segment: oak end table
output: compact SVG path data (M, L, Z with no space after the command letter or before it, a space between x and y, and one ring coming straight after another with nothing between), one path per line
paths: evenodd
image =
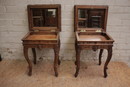
M74 12L74 23L75 23L74 27L76 39L75 42L76 58L76 59L75 63L76 67L75 77L77 77L79 72L80 66L80 54L83 49L92 50L97 51L95 50L100 49L99 58L99 65L101 65L101 57L104 49L106 49L108 52L108 56L104 66L104 76L106 79L107 75L107 67L111 59L112 55L112 49L114 40L112 38L106 31L107 18L108 10L108 6L89 5L75 5Z
M55 58L54 59L54 70L56 78L58 76L58 72L57 67L58 69L58 64L60 65L59 53L60 47L60 38L59 33L61 30L61 5L57 4L51 4L47 5L43 4L44 5L28 5L28 19L29 27L29 31L22 40L23 42L23 50L25 58L26 59L28 63L29 69L28 75L31 76L32 74L32 64L28 56L28 49L31 48L32 48L32 50L34 59L33 61L35 65L36 63L36 48L42 49L43 48L52 48L54 51Z

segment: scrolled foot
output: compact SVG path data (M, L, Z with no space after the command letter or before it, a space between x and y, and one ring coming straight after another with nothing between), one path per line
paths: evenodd
M32 74L32 67L28 66L29 71L28 72L28 76L31 76Z
M76 71L74 76L77 77L79 73L79 68L77 66Z
M77 77L78 75L78 73L74 73L76 74L73 76Z
M107 74L107 68L108 67L104 68L104 77L105 79L108 75Z
M54 66L54 68L55 76L58 77L58 71L56 66Z
M29 71L28 74L28 76L31 76L32 74L33 73Z
M108 77L106 76L108 75L104 75L104 78Z
M55 73L55 76L58 77L58 73Z

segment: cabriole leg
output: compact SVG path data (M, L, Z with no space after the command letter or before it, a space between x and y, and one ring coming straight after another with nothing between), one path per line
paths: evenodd
M55 47L54 50L55 57L54 60L54 68L55 76L58 77L58 69L57 71L58 64L58 59L59 61L58 57L59 55L59 51L58 47Z
M104 78L108 77L107 76L107 67L111 59L112 55L112 47L109 47L108 50L108 56L104 66Z
M79 72L80 66L80 55L81 49L77 48L76 53L76 66L77 64L76 68L75 77L77 77Z
M29 69L28 75L31 76L32 74L32 65L29 59L28 54L28 47L24 47L24 51L23 49L25 58L27 60Z
M34 59L33 61L35 65L36 63L36 52L35 48L32 48L32 51Z
M103 50L104 49L100 49L99 58L99 65L101 65L101 61Z
M61 62L59 58L60 58L58 53L58 64L59 66ZM60 39L59 42L59 48L58 48L60 51Z
M77 52L77 48L76 39L75 41L75 53L76 51ZM75 64L76 66L77 64L77 59L76 57ZM76 53L76 54L77 54L77 53Z

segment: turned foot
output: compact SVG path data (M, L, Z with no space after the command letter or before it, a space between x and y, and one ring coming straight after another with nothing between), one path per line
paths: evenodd
M32 72L28 72L28 76L31 76L32 74Z
M106 76L108 75L104 75L104 78L108 77Z
M108 52L108 56L104 66L104 78L106 78L108 76L107 71L108 67L107 67L111 59L112 55L112 47L109 47Z
M28 74L30 77L32 74L32 65L30 60L28 56L28 47L24 47L24 50L23 48L25 59L27 60L28 64L29 71Z
M55 76L58 77L58 73L55 72Z
M77 66L76 71L76 72L74 76L77 77L79 73L79 68Z
M104 78L108 77L107 76L107 68L108 67L104 68Z

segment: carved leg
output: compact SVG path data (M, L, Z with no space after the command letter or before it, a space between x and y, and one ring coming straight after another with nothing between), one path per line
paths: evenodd
M0 61L2 61L1 54L0 56Z
M32 48L32 49L34 60L33 61L35 65L36 63L36 53L35 48Z
M28 47L24 47L24 51L23 49L25 58L27 61L29 66L29 70L28 75L31 76L32 74L32 65L29 59L28 54Z
M59 54L58 56L58 64L59 66L61 62L59 58Z
M77 48L76 39L75 42L75 51L77 52ZM77 59L76 57L75 65L77 65ZM77 54L78 53L76 53L76 54Z
M112 48L111 46L108 50L108 56L104 66L104 78L108 77L107 76L107 67L111 59L112 55Z
M99 58L99 65L101 65L101 59L103 51L103 49L100 49Z
M76 68L75 77L77 77L79 72L80 66L80 55L81 49L77 48L76 53L76 66L77 64Z
M55 76L58 77L58 70L57 69L58 65L58 61L59 51L58 47L55 47L54 50L55 55L54 62L54 66Z
M59 66L61 62L59 58L60 58L58 53L58 64ZM59 41L59 51L60 49L60 39Z

